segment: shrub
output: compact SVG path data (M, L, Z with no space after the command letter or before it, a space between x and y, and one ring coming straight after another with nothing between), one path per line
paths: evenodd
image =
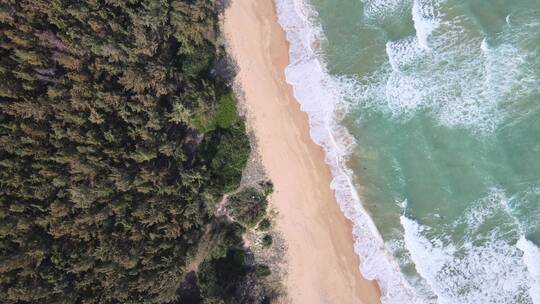
M265 218L259 222L257 229L261 231L266 231L270 229L271 225L271 223L269 219Z
M207 298L223 299L227 303L234 303L234 297L237 289L241 287L242 282L250 270L245 261L246 252L241 249L230 249L225 256L217 259L213 259L205 261L200 266L198 275L198 283L203 297L209 299Z
M270 269L267 265L263 265L261 264L262 265L257 265L256 268L255 273L257 277L263 277L268 276L271 274L271 270Z
M245 127L243 121L237 121L234 126L228 129L220 129L210 134L205 139L205 154L205 158L210 160L209 167L213 177L213 181L216 186L215 188L225 192L229 192L238 188L242 173L250 153L250 147L249 140L245 132Z
M263 248L268 248L272 245L273 241L273 239L271 235L267 234L262 238L262 242L261 243Z
M214 131L219 128L224 129L233 128L240 119L236 107L236 101L232 90L227 90L225 94L220 97L217 106L196 114L190 121L190 122L197 131L201 133L206 133Z
M235 99L232 91L230 91L221 97L217 110L216 119L216 125L221 128L227 129L234 125L235 122L239 119L238 114L236 108Z
M271 181L264 181L259 184L261 187L265 196L269 196L273 191L273 185Z
M266 213L267 204L266 196L255 188L247 188L228 198L228 207L232 216L239 222L249 227L253 227L263 218Z

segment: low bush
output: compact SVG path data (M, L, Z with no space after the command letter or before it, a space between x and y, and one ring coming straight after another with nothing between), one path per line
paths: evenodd
M254 188L247 188L231 196L228 201L228 208L232 217L239 222L249 227L253 227L265 216L268 203L265 194Z
M258 223L257 230L262 231L266 231L270 229L271 227L271 223L269 219L265 218Z
M271 235L267 234L263 236L262 241L261 243L263 248L268 248L272 245L273 241L273 239Z

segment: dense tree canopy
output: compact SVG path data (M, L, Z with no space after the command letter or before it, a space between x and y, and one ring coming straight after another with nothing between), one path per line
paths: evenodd
M217 43L218 2L210 0L2 0L0 7L0 303L169 303L177 300L188 260L196 251L206 225L213 220L214 209L224 193L238 187L241 173L249 153L249 145L242 120L237 116L228 81L215 73L213 66L225 57ZM229 259L236 261L244 253L232 249L204 264L205 269ZM206 274L203 279L210 283L211 278Z

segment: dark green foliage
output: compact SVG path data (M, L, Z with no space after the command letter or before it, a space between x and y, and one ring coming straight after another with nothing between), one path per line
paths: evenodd
M218 128L224 129L228 129L238 122L239 118L236 106L235 98L233 92L230 91L221 96L216 107L209 109L205 112L197 113L190 121L197 131L206 133L213 131Z
M205 261L200 267L198 274L199 289L203 299L202 303L217 303L234 304L243 303L247 304L258 303L269 303L278 296L274 290L258 283L258 281L271 274L269 267L261 264L255 265L252 260L251 253L243 249L239 249L231 248L224 257Z
M242 237L246 229L236 222L230 222L224 217L215 219L209 232L210 238L201 241L201 248L207 250L204 255L206 257L199 265L197 273L188 273L178 292L178 299L176 303L228 303L232 304L243 303L249 304L260 303L269 303L278 296L276 289L269 286L264 278L271 274L269 267L263 264L255 264L255 259L249 248L245 248Z
M184 63L182 69L186 76L196 77L202 72L208 69L208 68L213 61L215 57L214 49L214 45L210 43L204 43L196 49L184 55L187 57L184 59Z
M249 270L249 268L246 264L246 253L244 250L230 249L224 257L203 262L199 269L199 284L203 297L207 299L217 298L218 299L222 299L227 303L234 303L232 300L236 292L235 292Z
M0 2L0 296L2 303L169 303L174 301L187 277L183 270L189 254L195 252L207 224L212 220L214 208L225 192L235 190L250 149L242 120L238 118L227 81L211 74L213 62L225 56L216 46L218 18L216 0L132 0L128 1L108 0L71 1L61 0L6 0ZM239 227L225 225L222 247L214 253L218 260L239 243ZM234 279L243 273L219 262L211 263L221 277L230 270ZM193 125L193 116L212 122L210 129Z
M259 223L257 227L258 230L262 231L266 231L270 229L272 225L270 220L266 218L263 218Z
M267 204L268 206L267 198L265 194L255 188L247 188L229 197L227 202L228 208L232 217L239 222L249 227L254 227L266 214Z
M219 189L222 192L229 192L238 188L243 169L250 153L249 140L245 134L245 130L243 121L238 121L228 129L217 129L205 138L204 151L206 158L211 159L209 166L213 175L212 181L215 189Z
M261 182L260 185L265 196L269 196L273 191L273 185L271 181L264 181L266 182Z
M210 234L212 238L210 241L212 245L210 249L205 255L209 258L221 258L225 256L230 248L243 248L243 241L242 236L245 231L245 228L236 222L230 223L226 220L218 219L213 225Z
M238 119L238 114L237 114L235 98L231 90L228 94L221 96L219 103L216 116L216 123L218 127L225 129L231 128Z
M271 235L267 234L263 236L261 243L263 248L267 248L271 246L273 242L273 239Z
M202 300L201 294L198 283L197 273L193 271L186 274L185 278L179 288L177 292L177 303L202 303L203 299Z
M256 275L259 277L263 277L268 276L272 273L271 272L270 268L266 265L257 265L256 268Z

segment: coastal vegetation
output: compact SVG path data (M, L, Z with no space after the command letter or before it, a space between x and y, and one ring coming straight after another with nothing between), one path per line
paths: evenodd
M3 303L268 303L278 294L274 288L266 285L264 278L271 274L270 266L255 262L250 248L245 246L242 237L246 230L256 226L269 228L269 223L258 223L266 216L267 196L272 192L270 183L238 190L243 169L250 154L250 143L231 88L231 68L220 40L218 16L223 4L213 0L131 0L127 1L107 0L70 1L64 0L7 0L0 3L0 209L0 292ZM225 204L230 217L216 214L224 195L236 191Z
M267 205L266 194L255 188L247 188L229 197L228 202L228 207L231 211L231 216L237 221L249 227L253 227L258 224L262 220L266 213Z
M270 229L272 224L268 218L263 218L259 223L257 227L257 229L261 231L265 231Z

